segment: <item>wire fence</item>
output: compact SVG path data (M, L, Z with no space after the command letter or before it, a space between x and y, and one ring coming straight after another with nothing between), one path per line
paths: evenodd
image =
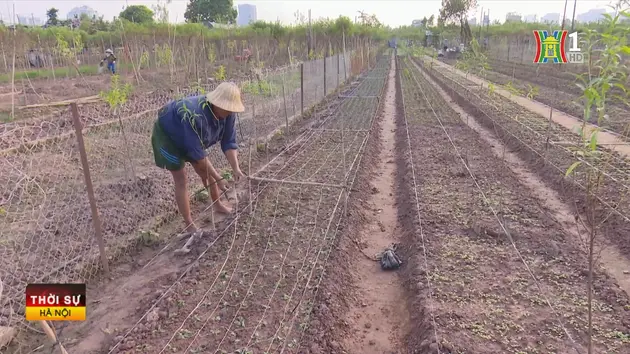
M93 278L106 264L140 247L168 241L149 231L170 221L176 215L172 182L163 171L154 166L150 137L158 109L174 98L213 90L214 85L184 88L175 93L160 90L135 94L127 103L114 112L102 103L80 106L75 117L70 108L47 120L14 122L1 127L0 176L0 275L4 285L3 302L0 307L0 325L13 326L22 322L24 309L23 296L27 282L84 282ZM324 60L315 60L281 68L240 83L246 110L237 120L237 138L240 148L247 150L250 141L257 151L271 136L289 128L291 121L321 101L327 93L334 92L353 73L363 72L372 58L355 58L364 52L351 51L325 59L342 64L324 67ZM82 166L82 139L98 214L94 214L86 197L86 166ZM216 145L209 150L209 157L218 171L229 167ZM189 192L199 191L200 187L189 165ZM99 252L99 237L94 236L100 222L103 252ZM361 68L355 63L364 63Z
M300 353L301 339L308 327L309 319L324 271L345 214L344 201L353 183L377 110L377 104L366 105L366 99L355 94L361 89L376 93L370 100L378 103L385 81L385 74L380 74L381 80L362 79L356 87L347 89L332 113L303 133L277 157L282 163L268 165L251 176L252 199L238 205L239 211L228 227L217 236L217 241L208 246L194 262L204 274L197 273L197 277L206 281L175 281L141 317L110 349L110 353L128 349L128 344L148 346L152 352L255 352ZM161 334L146 329L147 317L157 308L169 308L169 303L180 304L177 314L163 321ZM385 71L389 64L389 56L381 57L374 72ZM208 251L221 248L221 256L207 257ZM353 126L361 129L345 130L345 126Z

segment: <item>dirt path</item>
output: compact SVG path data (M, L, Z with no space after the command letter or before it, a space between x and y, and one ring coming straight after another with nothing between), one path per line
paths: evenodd
M528 99L524 97L514 95L506 90L496 87L495 92L532 112L548 118L551 107L538 101ZM610 150L618 152L624 156L630 157L630 145L626 144L614 134L604 131L598 132L598 144L607 146ZM552 120L568 130L573 132L575 127L582 124L579 119L563 112L554 110L552 116ZM472 74L467 75L462 71L442 62L433 60L433 63L449 69L453 72L461 76L466 76L467 79L475 83L487 86L489 82ZM591 124L587 124L588 129L594 129L598 127ZM428 58L425 60L432 60L432 58Z
M354 263L352 272L355 277L358 297L349 312L351 330L357 335L345 338L344 348L350 353L391 353L401 346L402 336L407 332L399 327L405 326L407 315L401 282L396 273L383 271L378 263L363 257ZM394 197L395 169L394 159L395 149L395 120L396 108L395 101L394 64L392 63L384 104L383 117L378 128L381 132L381 149L377 159L370 198L366 201L368 209L373 211L371 216L358 235L366 246L363 251L367 255L374 255L398 240L397 208Z
M425 72L421 70L425 79L430 82L440 94L460 116L468 126L479 134L481 138L489 144L497 157L504 160L522 184L530 188L535 198L552 213L553 218L576 243L582 243L586 232L581 226L578 233L574 215L570 206L563 202L557 192L548 186L535 174L527 168L525 162L514 153L509 151L491 132L480 125L473 116L469 115L453 101L451 97L434 82ZM630 261L613 246L600 246L600 261L603 267L617 282L626 293L630 295L630 278L626 273L630 268Z

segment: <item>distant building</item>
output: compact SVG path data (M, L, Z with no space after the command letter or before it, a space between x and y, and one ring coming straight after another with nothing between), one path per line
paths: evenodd
M541 18L541 22L545 23L554 24L559 24L560 22L560 13L548 13Z
M482 24L486 26L489 26L490 22L490 19L488 14L484 14L484 15L483 19Z
M423 25L422 20L418 19L412 21L412 26L415 27L422 27Z
M604 14L606 13L606 9L591 9L585 13L577 15L575 19L577 21L583 23L596 22L604 19Z
M89 18L98 17L98 13L94 10L88 6L82 6L80 7L76 7L71 10L67 15L67 19L71 19L76 18L74 17L80 18L82 14L86 14Z
M524 18L524 22L532 23L536 23L538 19L537 17L538 16L534 14L532 15L526 15Z
M238 7L237 26L246 26L253 22L257 22L257 13L255 5L247 4L239 4Z
M37 17L33 17L32 15L17 15L17 18L18 24L22 25L31 26L42 26L44 23L41 19Z
M506 22L521 22L521 15L517 13L513 12L509 12L511 13L507 13L506 18Z

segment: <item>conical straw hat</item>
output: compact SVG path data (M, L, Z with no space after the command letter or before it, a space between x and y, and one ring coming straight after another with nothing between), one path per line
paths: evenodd
M244 112L245 109L243 104L242 104L240 91L237 85L233 83L229 82L223 82L216 88L212 92L208 93L206 97L208 102L220 108L230 112L235 112L237 113Z

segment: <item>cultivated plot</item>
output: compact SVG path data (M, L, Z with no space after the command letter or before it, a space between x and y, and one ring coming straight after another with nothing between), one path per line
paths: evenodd
M425 316L415 315L409 347L430 349L437 342L443 352L576 352L576 348L583 352L586 341L586 264L582 251L561 227L550 218L548 213L486 144L466 124L424 77L411 61L400 59L399 68L404 114L399 117L399 146L409 149L409 157L401 160L406 172L404 189L413 191L402 198L405 203L418 211L417 218L406 226L412 260L406 275L416 280L419 298L411 312ZM623 353L625 339L618 336L620 323L624 320L624 307L629 304L627 296L603 274L597 273L594 318L596 324L595 345L598 351Z

